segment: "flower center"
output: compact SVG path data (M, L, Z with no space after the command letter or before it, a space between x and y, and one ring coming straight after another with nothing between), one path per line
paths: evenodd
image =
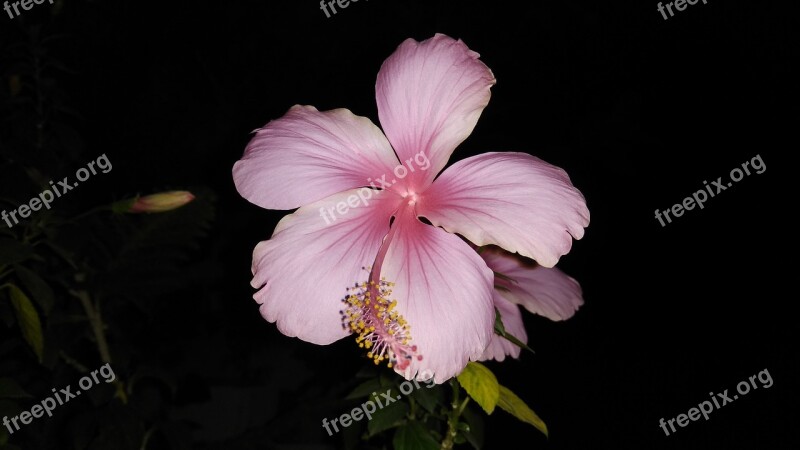
M405 193L402 196L407 205L411 206L415 205L419 198L419 194L418 194L413 191L409 191Z

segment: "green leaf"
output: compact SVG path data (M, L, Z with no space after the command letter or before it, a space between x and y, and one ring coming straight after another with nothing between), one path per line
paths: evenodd
M38 313L33 304L23 291L13 284L6 285L10 291L12 304L16 313L18 324L25 340L35 352L40 362L42 361L43 349L43 338L41 324Z
M14 270L24 286L32 296L34 301L41 307L46 317L54 306L55 300L53 291L47 283L35 273L21 265L15 265Z
M23 390L15 380L11 378L7 377L2 377L0 380L0 398L31 398L32 396Z
M518 419L532 425L543 433L548 436L547 426L535 412L529 407L514 393L504 386L500 386L500 397L497 406L506 411Z
M377 377L366 381L362 383L356 387L345 397L347 400L351 400L360 398L368 396L374 392L376 392L380 390L382 386L380 381Z
M532 349L516 337L506 331L503 323L502 322L502 318L499 309L495 308L496 313L495 328L495 333L500 336L504 338L523 349L530 351L531 353L535 353Z
M483 443L482 436L480 437L476 436L472 431L468 430L461 430L459 436L463 436L466 442L468 442L473 448L477 450L481 450Z
M468 426L468 430L462 430L461 432L465 438L476 450L480 450L483 446L484 442L484 425L483 418L480 414L475 412L472 408L468 407L463 410L462 415L466 422L465 424Z
M436 406L443 403L443 392L439 385L428 388L428 383L420 383L420 388L415 390L411 393L411 397L415 400L427 411L433 415L436 411Z
M0 265L13 264L27 259L33 255L33 249L29 246L21 243L16 240L7 238L0 238ZM4 226L6 225L0 224L0 225Z
M470 396L482 407L487 414L491 414L496 406L499 396L499 384L494 374L482 364L475 362L470 362L461 373L457 377L459 382Z
M395 450L439 450L440 446L432 437L428 431L418 421L412 421L399 428L395 433L393 441L393 446Z
M372 413L372 418L368 423L368 430L370 437L388 429L401 425L409 410L408 404L399 400L387 405L382 408L378 407L377 403L373 398L373 406L377 408L376 412ZM381 405L384 405L387 400L381 397Z

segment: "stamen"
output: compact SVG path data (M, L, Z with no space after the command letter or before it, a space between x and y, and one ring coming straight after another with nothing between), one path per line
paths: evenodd
M396 311L397 301L391 300L392 288L394 284L382 278L376 282L371 275L368 282L355 283L353 287L347 288L347 295L343 300L346 306L341 312L344 329L357 335L356 340L360 348L368 349L367 357L373 360L376 365L384 361L388 361L388 368L396 367L401 370L406 369L414 357L421 361L422 356L417 354L417 345L409 345L411 341L410 326L404 318Z

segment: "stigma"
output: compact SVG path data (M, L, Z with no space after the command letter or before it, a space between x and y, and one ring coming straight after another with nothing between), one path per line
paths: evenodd
M410 324L396 311L397 301L391 299L393 284L382 278L376 282L371 276L368 282L356 283L347 289L347 294L343 300L346 308L341 311L343 328L356 335L356 341L360 347L367 350L367 356L377 365L386 360L389 368L395 367L400 370L407 368L413 359L422 360L422 355L417 355L417 345L411 345Z

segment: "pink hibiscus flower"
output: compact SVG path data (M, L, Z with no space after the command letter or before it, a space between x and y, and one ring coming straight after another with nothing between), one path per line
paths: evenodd
M557 321L569 319L583 303L582 291L578 282L556 268L547 268L494 247L484 249L479 253L491 270L500 276L495 277L495 289L493 293L494 306L499 311L503 325L506 331L524 343L527 343L527 334L525 330L519 306L523 307L530 312ZM520 354L520 347L501 336L494 335L481 360L495 359L502 362L507 354L517 359Z
M275 322L282 333L316 344L328 344L356 332L358 342L377 363L385 360L406 378L443 382L460 372L470 360L478 360L492 340L495 315L493 300L494 277L491 269L460 235L478 246L492 244L533 259L549 268L571 249L572 238L581 239L590 217L583 197L562 170L525 153L487 153L459 161L440 174L455 148L470 134L489 98L494 75L462 41L439 34L425 41L406 40L382 65L376 83L377 113L386 135L368 119L341 109L321 112L310 106L293 106L284 116L259 129L232 170L238 193L253 203L267 209L300 209L280 220L271 238L258 244L254 251L252 285L258 290L254 296L266 321Z

